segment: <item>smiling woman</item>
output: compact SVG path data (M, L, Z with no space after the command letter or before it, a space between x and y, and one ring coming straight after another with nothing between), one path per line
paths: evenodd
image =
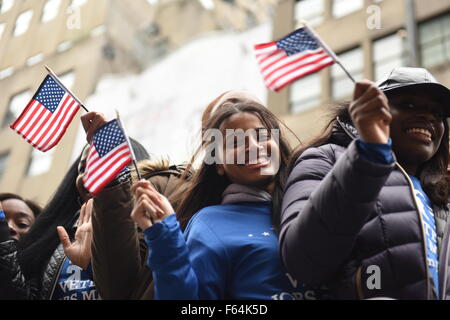
M132 190L135 197L132 218L143 231L148 248L147 264L153 273L155 299L178 299L193 300L224 299L273 300L296 299L318 299L326 297L326 291L321 288L308 287L298 282L286 273L279 257L278 244L279 207L284 189L290 147L280 129L281 123L271 111L255 101L224 103L212 113L203 124L203 133L213 130L228 139L202 141L201 147L208 148L212 143L217 146L213 149L227 158L218 157L220 163L203 161L191 179L183 184L187 187L171 199L179 199L176 214L169 201L146 181L141 181L133 185ZM205 161L201 148L192 158L190 167L198 155ZM262 170L272 166L274 159L280 163L274 165L274 170ZM275 130L281 133L276 138L268 133ZM256 151L252 159L252 148Z
M450 297L450 285L447 274L450 257L448 253L450 230L448 220L449 183L446 178L449 155L449 130L448 126L450 90L437 82L427 70L418 68L396 68L377 85L367 80L356 83L353 102L334 109L333 117L324 133L309 145L298 150L293 157L282 208L280 244L282 256L288 271L300 281L313 285L322 284L329 285L337 298L344 299L387 297L398 299L446 299ZM372 286L373 276L378 277L378 286Z

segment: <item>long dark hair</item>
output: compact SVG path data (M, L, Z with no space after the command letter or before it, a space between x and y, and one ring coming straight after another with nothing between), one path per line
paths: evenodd
M18 243L18 259L24 273L28 277L32 277L40 274L53 253L59 244L59 239L56 230L57 226L62 226L68 231L70 236L74 236L71 232L78 216L76 213L80 210L81 206L79 201L79 197L75 182L78 175L78 166L81 156L80 155L70 168L57 188L55 193L47 205L46 205L30 230Z
M18 259L24 273L29 278L41 275L47 263L60 243L56 228L61 225L66 229L70 237L73 238L75 231L74 226L79 216L79 211L82 205L76 185L76 180L79 174L78 167L83 151L70 167L50 200L41 213L28 233L22 238L18 244ZM149 155L145 148L138 142L130 137L130 142L136 157L137 161L148 159Z
M3 201L11 199L19 200L25 203L31 210L35 218L39 215L42 210L41 206L39 205L35 202L31 200L25 199L19 195L11 193L0 193L0 202Z
M417 174L423 188L433 204L443 207L447 205L450 192L450 185L447 179L447 168L449 161L449 127L448 122L444 119L444 134L440 145L437 151L431 159L419 166ZM342 123L353 125L351 118L348 111L349 102L345 102L331 107L328 114L329 120L322 132L309 143L296 149L291 158L288 171L292 170L297 160L305 150L314 147L318 147L322 145L330 143L339 144L346 146L351 140L337 122L338 117Z
M193 215L204 207L220 204L222 199L222 194L225 189L231 182L226 176L219 175L216 168L216 164L208 164L202 161L201 165L189 182L182 179L182 183L187 183L187 187L181 192L171 198L171 202L179 203L176 210L178 220L184 230L187 224ZM225 103L212 114L209 120L206 121L203 130L208 129L219 129L222 123L231 116L235 114L245 112L255 114L261 121L267 129L280 129L280 122L273 113L263 106L255 102L248 102L235 103L229 102ZM290 155L291 149L281 130L280 131L279 141L280 157L280 164L279 169L274 178L275 189L272 195L273 209L272 213L273 217L272 222L275 227L279 227L280 215L280 208L286 180L288 172L288 160ZM187 173L192 167L201 152L201 146L194 155L186 171Z
M424 190L434 204L443 207L447 206L450 193L449 187L450 187L447 177L447 169L449 161L449 126L447 120L444 120L444 134L440 145L437 151L431 159L419 166L418 171L418 176Z

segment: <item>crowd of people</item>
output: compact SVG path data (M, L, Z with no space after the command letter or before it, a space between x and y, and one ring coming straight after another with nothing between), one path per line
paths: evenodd
M68 171L53 196L43 208L15 194L0 193L0 299L79 300L110 299L153 299L176 300L213 299L288 300L355 299L446 299L450 297L447 268L450 263L449 246L449 144L450 90L436 80L427 70L420 68L395 68L378 84L365 80L356 82L352 101L330 108L328 125L312 141L293 150L286 136L289 130L258 98L248 92L228 91L216 98L205 108L201 120L202 132L198 150L186 164L172 164L164 160L152 160L143 146L131 138L131 146L137 158L140 181L134 167L125 168L95 197L84 188L82 177L85 169L87 153L95 132L108 121L101 113L90 112L81 117L88 143Z

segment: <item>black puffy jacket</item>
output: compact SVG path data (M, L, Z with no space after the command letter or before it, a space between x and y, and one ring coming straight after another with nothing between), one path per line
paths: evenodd
M58 280L62 265L66 257L62 245L59 245L46 265L45 269L42 274L38 277L27 279L23 272L17 257L17 249L15 241L9 239L9 231L7 226L6 219L0 222L0 299L27 300L51 300Z
M355 139L356 129L337 120L329 143L316 148L307 149L297 160L288 180L282 208L280 242L282 258L289 272L297 279L311 285L325 284L330 287L338 299L363 299L377 297L388 297L396 299L436 299L436 291L427 267L425 238L422 221L413 192L412 183L409 177L399 164L383 165L368 161L360 155ZM450 298L450 288L447 277L449 258L449 234L447 221L448 209L434 207L438 234L439 274L440 298ZM373 282L377 266L379 270L381 289L368 285Z

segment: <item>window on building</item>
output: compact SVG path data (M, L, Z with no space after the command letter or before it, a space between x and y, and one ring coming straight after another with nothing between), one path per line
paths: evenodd
M44 55L43 53L39 53L27 59L26 64L28 66L33 66L43 61L44 57Z
M30 90L26 90L15 95L11 97L6 114L3 120L3 124L2 126L3 128L8 126L17 119L30 101L32 96L31 97L31 92Z
M68 71L59 76L60 81L70 90L72 90L75 82L75 73L72 71Z
M351 97L352 93L353 93L354 85L347 75L339 65L335 64L331 67L332 89L332 98L335 100L342 100L340 99ZM364 74L364 58L362 49L360 47L350 50L338 55L341 62L353 77L357 81L362 79Z
M101 25L91 30L90 35L92 37L96 37L101 35L105 33L107 29L105 25Z
M450 14L444 15L423 23L419 26L420 46L420 52L422 61L422 65L426 68L437 66L450 60Z
M14 4L14 0L4 0L0 1L0 14L4 13L8 11L12 8Z
M80 7L84 5L87 1L88 0L72 0L69 7L75 8L76 7Z
M5 28L6 24L2 23L4 24L0 24L0 39L1 39Z
M61 0L47 0L47 1L44 7L42 15L42 22L44 23L53 20L58 14L61 3Z
M290 96L291 112L294 113L302 112L303 111L319 105L321 101L321 80L320 73L314 73L294 82L290 87Z
M374 71L375 81L379 80L393 69L392 68L405 66L407 61L406 39L397 33L380 39L375 41L373 45L373 51Z
M27 173L28 176L37 176L46 173L50 170L52 164L55 148L48 151L44 153L32 147Z
M1 180L3 176L5 171L6 171L6 166L9 155L9 153L4 153L0 154L0 178Z
M294 12L295 16L295 20L299 22L302 20L306 20L306 22L312 26L318 25L323 22L324 16L324 0L300 0L295 3L295 7Z
M334 17L339 18L359 10L363 8L364 4L364 0L333 0L332 5L332 13Z
M214 4L213 0L198 0L203 7L203 8L207 10L211 10L214 9Z
M66 41L61 43L60 43L57 48L56 47L57 52L61 53L69 50L73 45L73 41Z
M0 80L2 80L12 75L14 71L14 68L13 67L10 67L6 68L2 70L0 70Z
M20 14L17 19L16 22L13 35L15 36L19 36L27 32L28 29L33 15L33 13L31 9Z

